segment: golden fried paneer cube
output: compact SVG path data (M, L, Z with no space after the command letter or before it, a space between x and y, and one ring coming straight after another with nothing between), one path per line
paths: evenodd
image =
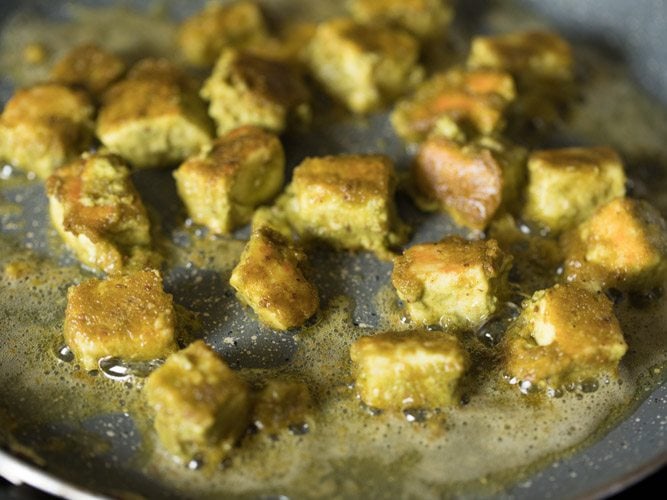
M346 18L338 18L321 23L318 27L306 51L306 59L311 72L330 94L339 100L352 112L362 114L378 109L384 104L392 101L416 86L423 79L423 70L418 64L419 46L416 40L406 32L387 27L374 25L366 26Z
M566 383L578 382L601 373L615 374L620 360L627 349L618 320L614 314L612 303L602 291L591 291L573 284L560 284L548 289L535 292L531 298L524 303L521 314L507 332L503 340L505 372L519 382L526 382L541 387L558 387Z
M317 311L319 304L317 289L308 280L304 274L306 255L281 234L265 225L253 232L241 256L239 264L233 270L230 279L230 285L236 290L238 298L253 309L261 323L275 330L285 330L301 326Z
M477 230L484 230L497 215L515 207L518 203L525 178L525 166L526 152L523 148L489 137L482 137L474 141L463 144L448 139L439 135L433 135L422 144L412 167L412 175L417 192L417 203L424 209L434 208L446 211L457 224Z
M206 226L215 233L228 233L249 222L256 207L271 200L280 190L284 181L284 173L285 161L283 148L277 136L258 127L252 126L243 126L215 140L210 148L187 160L174 172L178 193L193 221Z
M624 196L626 179L621 158L613 149L606 147L577 147L536 151L531 154L528 160L528 182L526 190L526 201L523 211L525 219L547 229L556 234L570 228L589 217L598 207L615 198Z
M398 102L391 115L391 122L397 134L407 142L422 142L434 128L439 120L446 118L453 122L458 128L467 129L476 134L488 135L504 128L506 107L516 98L514 82L510 74L503 71L489 70L465 70L456 68L445 72L438 73L422 84L413 95Z
M131 69L126 78L113 85L104 95L98 117L96 132L101 142L111 151L120 155L137 168L162 167L179 163L211 142L211 124L204 104L198 97L196 87L183 72L166 60L156 59L146 59L139 62Z
M89 98L85 92L54 83L45 83L17 91L7 103L0 118L0 158L14 166L35 174L41 178L46 178L58 167L77 156L91 145L93 137L93 122L94 108Z
M501 250L496 240L484 240L469 241L457 236L448 236L440 242L415 245L404 251L403 255L394 259L394 266L391 278L399 297L404 303L412 322L425 325L439 325L448 330L474 329L484 323L500 306L508 291L507 277L513 258Z
M46 184L51 220L65 242L74 252L79 260L88 267L108 273L118 272L128 268L144 267L151 255L150 248L151 244L150 225L146 210L132 182L129 169L121 158L112 153L85 154L80 158L56 170L49 178Z
M236 1L228 4L210 3L202 10L184 21L179 30L178 40L181 51L190 64L201 66L212 66L218 58L224 48L241 48L263 39L267 36L266 24L260 8L254 1Z
M572 230L563 235L561 242L566 254L564 276L569 281L575 281L601 287L613 287L623 290L638 291L647 290L662 285L667 274L667 224L658 211L647 202L625 198L616 198L598 209L591 217Z
M356 389L362 401L367 405L375 408L392 410L441 408L454 405L458 402L458 393L459 381L469 367L469 358L460 341L452 334L441 332L416 331L388 332L359 338L351 347L350 356L353 363Z
M290 430L298 434L306 431L310 425L311 416L313 405L310 393L307 386L303 382L277 379L273 379L268 381L256 397L251 419L258 430L270 434L276 434L285 430Z
M163 445L170 452L184 460L189 460L195 457L203 459L205 463L217 463L228 454L247 428L251 403L248 385L224 361L218 354L201 340L197 340L184 349L170 355L162 366L157 369L147 378L144 390L147 400L155 412L154 426Z
M162 278L157 270L142 270L103 279L91 279L68 289L64 325L64 339L84 371L97 369L99 359L107 357L117 357L127 361L147 361L165 357L178 349L175 338L175 317L172 296L163 291Z
M216 123L218 135L222 135L242 125L255 125L279 133L283 131L291 120L306 120L310 118L309 92L300 75L289 64L234 49L225 49L217 61L212 74L206 81L201 91L201 96L209 102L209 113Z
M389 248L405 242L408 228L398 219L394 199L396 176L392 162L388 157L381 155L345 155L306 158L294 171L292 182L286 192L286 211L289 221L300 235L307 239L317 239L325 241L336 247L347 249L365 249L375 253L382 258L390 258Z

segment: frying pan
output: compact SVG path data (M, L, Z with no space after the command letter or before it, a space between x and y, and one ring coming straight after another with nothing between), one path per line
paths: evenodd
M122 382L115 381L107 411L80 421L56 420L50 425L26 426L35 413L50 412L44 386L54 378L49 372L36 377L34 393L17 394L11 386L21 385L23 364L15 360L36 350L26 346L22 325L30 324L40 349L53 353L52 337L36 335L62 323L63 297L66 286L80 278L74 260L55 243L47 218L43 190L39 183L12 182L19 174L3 170L2 199L20 209L1 212L1 255L28 247L45 265L61 269L56 280L59 286L47 293L37 283L34 304L20 304L7 288L3 288L0 355L0 474L15 483L27 483L51 493L74 498L139 495L157 497L188 496L166 488L159 480L132 467L145 431L128 413L112 409L122 398ZM667 383L652 383L649 390L638 395L635 408L618 425L574 453L544 460L540 467L519 476L493 495L503 498L588 498L612 494L667 463ZM667 53L664 49L667 8L661 0L626 1L622 0L553 0L549 2L526 0L514 3L510 10L520 25L534 22L527 10L539 13L548 23L571 40L583 55L594 53L597 60L627 68L638 86L667 108ZM210 296L230 297L230 289L217 274L177 264L167 273L166 286L179 304L203 314L203 335L234 367L257 368L279 365L294 356L298 347L288 334L277 341L274 333L259 329L231 299L223 317ZM406 168L410 157L391 131L385 114L376 114L363 121L347 119L332 123L316 118L312 130L292 133L284 137L288 166L295 166L304 156L341 152L384 152L394 158L399 168ZM380 324L373 298L381 291L391 266L364 255L327 255L315 257L324 304L332 304L340 294L350 297L355 306L352 316L356 325L373 328ZM663 178L667 167L663 153L648 141L629 145L611 134L607 139L628 157L636 193L648 197L666 214L662 183L653 180ZM135 180L148 205L159 212L162 231L184 247L193 244L193 232L184 229L169 172L141 172ZM471 33L502 28L505 17L493 15L495 2L469 0L460 3L457 13L458 40L463 45ZM412 242L429 241L456 230L445 217L420 214L407 203L401 202L401 215L417 229ZM69 14L63 2L2 1L0 19L7 20L18 8L31 10L50 19L66 20ZM77 395L69 389L86 386L86 375L80 381L51 387L53 398L70 398L64 415L76 415ZM200 2L166 1L168 13L178 19L200 7ZM586 138L557 135L546 140L550 144L597 140L593 132ZM13 87L10 78L0 80L1 97L6 101ZM123 2L143 10L152 2L138 1ZM81 1L84 5L107 6L114 3L109 1ZM237 253L242 244L228 241L220 243ZM348 277L344 280L337 279L333 272ZM327 4L323 10L336 8ZM241 231L235 237L247 236Z

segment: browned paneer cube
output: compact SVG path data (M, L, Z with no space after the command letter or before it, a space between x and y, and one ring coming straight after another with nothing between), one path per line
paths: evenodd
M306 432L311 424L311 416L313 405L308 387L303 382L274 379L267 382L257 396L253 410L252 420L257 429L268 434L276 434L282 431L288 430L296 434L300 434Z
M146 270L110 277L104 280L91 279L68 289L64 326L64 338L84 371L97 369L99 359L111 356L127 361L147 361L165 357L178 349L175 338L175 319L172 296L163 291L162 279L158 271Z
M380 258L388 258L392 256L389 249L404 242L407 234L407 228L399 219L396 212L394 196L397 181L393 165L388 157L381 155L340 155L308 158L294 169L292 182L287 190L283 200L289 221L303 238L323 240L338 248L351 249L363 249L375 252Z
M306 57L311 72L330 94L339 100L352 112L361 114L373 111L413 89L423 79L423 70L418 64L419 46L416 40L406 32L387 27L375 25L362 25L350 19L340 18L320 23L307 49Z
M351 346L350 355L354 366L355 386L362 401L370 407L392 410L444 408L458 403L458 393L459 381L469 367L469 358L460 341L452 334L441 332L416 331L390 332L362 337Z
M457 224L476 230L484 230L497 215L517 207L525 178L525 167L526 151L522 148L492 137L481 137L471 142L463 144L451 140L439 135L433 135L422 144L412 167L413 179L418 192L416 201L424 209L438 209L446 211Z
M533 151L528 160L528 180L525 206L523 210L523 215L527 221L535 223L557 234L576 225L590 216L598 207L615 198L624 196L626 179L621 159L613 149L606 147L576 148Z
M162 443L167 450L185 462L194 458L202 459L205 464L217 464L229 454L248 426L251 402L248 386L224 361L220 356L202 341L192 342L188 347L169 356L163 365L157 369L148 377L144 390L147 399L155 412L154 426Z
M261 40L267 36L266 24L260 8L254 1L236 1L228 4L210 3L202 10L184 21L179 30L178 41L182 52L190 64L201 66L212 66L225 48L242 48Z
M263 226L253 232L237 266L232 271L230 285L236 290L238 298L253 309L262 323L275 330L285 330L301 326L317 311L319 304L317 289L308 280L304 274L306 255L297 247L281 234L269 227Z
M614 287L622 290L645 291L663 284L667 274L667 224L658 211L645 201L623 198L618 198L601 207L588 219L575 228L563 235L561 242L566 254L564 276L569 281L575 281L595 287Z
M121 158L113 154L98 153L84 155L79 159L60 168L48 179L46 184L51 220L65 242L74 252L79 260L88 267L108 273L118 272L128 268L143 268L151 257L151 245L150 224L146 210L132 182L129 169Z
M503 343L506 373L517 382L531 384L540 387L558 387L568 383L575 383L602 373L615 374L620 360L627 349L619 323L614 314L612 303L602 291L591 291L573 284L562 284L534 293L531 299L524 303L522 313L506 333Z
M75 90L60 84L49 83L37 85L26 89L18 90L7 103L0 118L0 158L14 166L35 174L41 178L46 178L58 167L76 157L91 145L93 137L93 122L94 108L87 94L83 91Z
M405 250L402 256L395 258L391 281L405 305L412 322L425 325L439 325L448 330L474 329L482 324L499 309L504 297L508 294L508 274L513 258L502 251L495 240L484 240L469 241L457 236L449 236L437 243L417 244Z
M245 126L234 130L214 141L211 147L188 159L174 173L178 193L193 221L206 226L215 233L228 233L249 222L256 207L271 200L280 190L284 181L284 173L285 161L283 148L277 136L258 127L252 126Z
M452 127L464 134L469 131L475 134L487 135L502 129L505 123L505 109L516 97L513 79L507 72L493 70L464 70L456 68L446 72L438 73L422 84L413 95L397 103L391 115L391 122L397 134L407 142L422 142L434 128L439 121L444 120L451 122Z
M198 98L195 84L179 69L164 59L143 59L132 68L125 79L113 85L104 95L97 122L97 134L101 142L111 151L120 155L137 168L162 167L179 163L211 142L211 125L204 103Z
M211 75L206 81L201 90L201 96L209 102L209 113L216 123L218 135L222 135L233 129L243 125L255 125L278 133L283 131L291 120L306 120L310 118L309 92L300 74L289 64L234 49L226 49L220 56Z

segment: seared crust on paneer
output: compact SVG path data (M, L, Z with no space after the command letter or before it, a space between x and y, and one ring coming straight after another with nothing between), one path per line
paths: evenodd
M246 126L234 130L214 141L210 148L187 160L174 172L178 193L193 221L206 226L213 232L226 234L249 222L256 207L271 200L280 190L284 181L284 173L285 161L283 148L278 137L255 126Z
M270 434L274 434L291 429L297 432L303 432L304 428L310 425L311 415L313 404L308 388L303 382L274 379L267 382L261 391L257 394L252 414L252 422L258 430Z
M172 296L163 291L162 279L158 271L146 270L110 277L104 280L91 279L68 289L64 326L64 338L84 371L97 369L99 359L109 356L117 357L127 361L146 361L165 357L178 349L175 339L175 319Z
M351 346L350 354L354 367L355 387L362 401L370 407L392 410L442 408L454 405L458 402L458 391L459 381L469 366L469 358L460 341L452 334L441 332L418 331L388 332L360 338Z
M186 461L196 457L215 464L228 455L247 428L251 403L248 386L216 353L201 340L197 340L184 349L173 354L147 378L144 390L148 402L155 411L154 426L162 443L167 450Z
M46 184L51 220L65 242L74 252L79 260L88 267L108 273L118 272L130 268L143 268L152 257L151 246L150 224L146 210L132 182L129 169L121 158L112 154L97 153L84 155L79 159L58 169L49 178Z
M503 340L505 372L517 382L528 382L539 387L558 387L568 383L575 383L602 373L616 374L619 362L627 349L618 320L614 315L613 304L602 291L591 291L573 284L564 284L536 292L524 303L522 312L508 332Z
M264 226L253 232L244 250L239 263L232 272L229 284L236 290L238 298L253 309L262 324L276 330L285 330L301 326L317 311L319 304L317 289L306 278L303 270L306 260L306 255L281 234L269 227Z
M41 178L46 178L58 167L76 157L91 145L93 137L93 122L94 108L89 98L85 92L54 83L45 83L17 91L7 103L0 118L0 158L14 166L35 174Z
M418 65L419 49L417 41L408 33L387 27L374 25L366 26L345 18L339 18L320 23L306 51L306 58L311 72L330 94L339 100L352 112L363 114L377 109L385 103L392 101L416 86L423 79L423 69Z
M203 102L198 98L195 84L179 69L164 59L143 59L132 68L125 79L113 85L104 95L97 122L97 134L101 142L111 151L120 155L137 168L161 167L175 164L197 152L211 141L211 125Z
M332 156L307 158L294 170L292 181L283 199L288 219L297 232L304 238L323 240L338 248L370 250L383 259L391 257L390 248L403 243L407 235L407 228L399 219L395 208L394 195L397 181L393 165L388 157L381 155L340 155Z
M411 168L415 186L418 192L416 202L424 209L440 209L446 211L457 224L477 230L484 230L495 216L514 207L518 204L525 177L525 166L526 152L523 148L489 137L482 137L465 144L459 143L438 135L433 135L422 144Z
M613 149L606 147L581 148L580 147L537 151L533 152L528 159L528 178L526 202L523 212L525 219L548 229L556 234L570 228L586 219L600 206L615 198L624 196L626 179L621 159Z
M567 281L574 281L594 287L612 287L623 290L644 291L663 285L667 272L667 224L658 211L645 201L623 198L617 198L598 209L590 218L562 236L561 242L566 254L564 277Z
M508 291L507 277L513 258L502 251L495 240L468 241L458 236L449 236L438 243L417 244L407 249L401 256L394 259L394 267L391 278L399 297L403 301L413 323L425 325L439 325L448 330L474 329L484 323L498 309Z
M212 66L224 48L242 48L262 40L267 36L266 24L260 8L254 1L237 1L229 4L210 3L202 10L184 21L179 30L178 39L179 45L184 56L191 64L202 66Z

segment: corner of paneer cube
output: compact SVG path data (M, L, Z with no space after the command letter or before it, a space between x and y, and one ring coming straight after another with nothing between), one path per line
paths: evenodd
M316 287L310 283L304 273L306 255L296 246L281 234L268 226L264 226L253 232L241 256L239 264L233 270L230 279L230 285L236 290L238 299L253 309L261 323L272 329L281 331L302 326L319 308L319 299Z
M259 431L274 435L287 430L297 435L307 432L312 424L312 418L313 404L310 393L306 384L296 381L277 379L273 379L268 381L256 396L252 414L252 422Z
M306 60L313 75L331 95L340 101L352 112L362 114L376 110L385 104L394 100L414 88L423 78L423 70L418 64L419 46L416 40L406 32L388 27L375 25L363 25L346 18L338 18L324 22L319 25L306 51Z
M234 130L215 140L210 148L187 160L173 173L179 196L185 205L189 216L195 223L202 224L209 228L212 232L226 234L249 222L256 207L270 201L279 193L284 181L285 159L282 144L277 136L258 127L252 126L245 126Z
M339 155L307 158L294 170L292 181L285 194L285 209L289 221L302 238L321 240L339 248L355 250L360 249L371 251L385 260L393 256L390 249L405 242L409 228L398 219L394 198L397 181L393 165L388 157L381 155Z
M667 224L658 211L646 201L626 198L617 198L597 209L592 216L575 228L564 234L560 240L566 255L564 270L564 278L569 281L605 288L611 287L628 291L647 291L663 285L667 274Z
M613 312L613 304L601 290L592 291L573 284L559 284L551 288L535 292L531 298L524 303L521 314L507 332L502 342L504 354L504 367L506 374L524 387L529 384L538 388L557 388L570 383L575 383L603 374L616 375L620 361L627 349L619 323Z
M422 144L412 166L412 175L416 192L416 202L424 209L439 209L447 212L456 224L480 231L485 229L495 217L505 212L518 208L522 188L525 182L525 163L527 154L524 148L490 137L482 137L467 143L460 143L434 133Z
M226 49L222 53L216 63L211 75L205 82L200 94L209 104L209 113L216 123L218 135L222 135L233 129L243 125L256 125L277 133L283 132L290 122L310 120L309 91L302 78L291 65L247 52L233 49Z
M575 147L569 148L535 151L528 158L528 180L526 190L526 200L522 215L526 220L557 234L576 225L586 219L600 206L615 198L624 196L626 179L621 158L613 149L606 147Z
M183 461L199 458L206 464L217 464L229 454L248 426L251 401L248 387L245 381L229 367L219 355L202 341L198 340L181 350L169 356L163 365L155 370L147 379L143 390L148 402L155 412L154 426L164 447Z
M415 245L404 251L403 255L395 258L391 279L399 297L403 301L412 322L423 325L439 325L448 330L462 330L473 329L481 325L498 310L508 292L508 275L512 260L511 256L502 251L495 240L481 240L469 241L457 236L448 236L440 242Z
M80 158L56 170L48 179L46 185L51 220L66 244L83 264L93 269L111 273L133 268L142 268L149 264L153 256L151 248L150 222L145 208L132 182L129 168L121 158L112 153L85 154Z
M72 89L64 85L53 83L45 83L16 91L6 104L0 118L0 158L14 166L45 179L58 167L77 157L91 145L93 137L93 124L94 108L90 99L84 91Z
M353 363L356 389L362 401L370 407L389 410L422 409L433 409L449 407L457 404L459 399L458 389L460 380L470 365L469 356L455 335L442 332L419 331L389 332L359 338L351 347L350 356Z
M148 361L165 357L178 349L175 338L175 317L172 296L164 292L161 275L156 270L143 270L110 277L106 279L91 279L69 288L64 323L64 338L82 368L88 371L97 369L99 360L106 357L115 357L127 361Z
M212 126L204 104L198 96L195 84L178 68L164 59L144 59L135 64L124 79L111 86L104 94L98 116L96 132L100 140L110 151L120 155L137 168L163 167L177 164L211 142Z

